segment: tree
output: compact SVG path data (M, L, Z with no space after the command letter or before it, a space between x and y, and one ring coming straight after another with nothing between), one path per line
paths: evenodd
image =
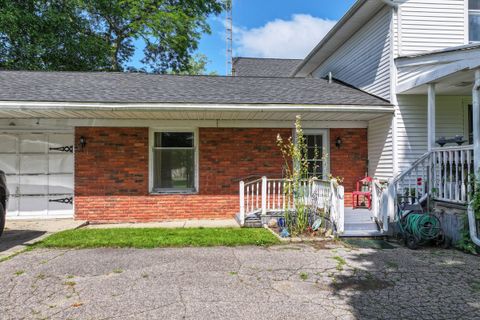
M169 72L170 74L191 75L218 75L216 74L218 73L214 72L207 73L207 65L209 61L207 57L208 56L206 56L202 54L195 54L197 55L191 57L189 63L189 69L187 70L176 72L171 71Z
M11 0L0 0L0 68L9 69L36 70L98 70L109 69L110 63L107 53L109 49L107 44L104 40L89 24L87 19L78 14L78 9L73 1L45 1Z
M135 52L134 42L141 39L145 44L142 61L146 68L154 72L184 72L192 69L192 54L196 50L202 33L210 33L210 28L206 20L209 14L219 14L223 9L223 1L217 0L0 0L0 67L10 69L59 70L99 70L122 71L130 68L126 65Z

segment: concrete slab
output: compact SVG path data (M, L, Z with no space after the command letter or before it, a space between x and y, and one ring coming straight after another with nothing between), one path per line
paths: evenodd
M480 277L479 258L456 251L427 248L412 251L403 247L380 249L343 247L340 241L331 243L290 244L268 247L232 247L141 249L120 249L108 248L73 250L34 250L0 263L0 319L179 319L232 320L295 319L350 320L391 319L478 319L480 312Z
M97 229L114 228L201 228L238 228L240 227L236 220L232 218L232 219L199 220L178 220L159 222L137 223L126 223L104 224L89 224L87 228Z
M53 219L31 220L12 220L7 218L5 231L0 238L0 260L7 258L24 250L28 246L40 241L51 234L65 230L78 228L83 226L87 223L84 221L69 219Z

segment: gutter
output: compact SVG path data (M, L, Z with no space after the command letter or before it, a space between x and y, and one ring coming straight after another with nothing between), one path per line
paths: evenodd
M383 2L391 7L395 9L399 9L397 8L399 7L397 3L396 3L392 0L382 0L382 2Z
M478 237L475 213L472 206L472 203L470 203L467 210L469 225L470 236L472 241L478 246L480 247L480 238ZM475 83L473 87L472 94L473 92L474 109L473 113L477 115L478 120L479 105L480 103L479 99L480 93L480 78L480 70L475 70ZM477 169L479 165L478 161L475 161L478 163L474 163L474 168ZM478 152L479 148L474 148L474 152ZM474 154L474 158L478 158L478 155ZM476 141L475 144L480 143L480 142ZM476 108L474 107L476 103ZM477 109L477 111L474 110ZM474 134L475 137L475 131Z
M316 112L321 111L340 112L391 113L394 111L392 105L321 105L277 104L209 104L189 104L167 103L97 103L93 102L89 103L81 102L26 102L0 101L0 111L93 111L145 111L149 112L154 111L245 111L268 112Z

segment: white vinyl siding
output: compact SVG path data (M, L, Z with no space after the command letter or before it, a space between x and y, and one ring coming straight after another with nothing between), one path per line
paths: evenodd
M388 99L390 96L390 32L391 10L385 7L372 18L370 22L357 32L349 39L333 54L312 73L313 77L320 78L327 76L332 71L333 77L375 95Z
M415 54L457 46L467 43L468 27L467 19L466 0L395 0L399 5L398 18L394 21L395 39L396 54L402 56Z
M427 95L398 95L399 108L396 119L397 123L397 150L399 171L401 172L408 169L409 165L419 158L422 155L427 152ZM452 137L456 135L464 135L466 139L465 113L466 108L471 98L459 96L437 96L436 101L436 138L441 136Z
M368 155L369 163L368 174L373 177L387 180L392 177L393 173L392 139L391 128L392 120L392 116L385 116L369 121L368 132Z

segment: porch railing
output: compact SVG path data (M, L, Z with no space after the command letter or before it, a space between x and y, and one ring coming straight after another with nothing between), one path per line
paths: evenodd
M436 148L425 154L412 164L409 169L397 176L388 187L389 207L391 213L395 211L398 196L403 196L412 199L419 199L427 193L435 200L465 205L469 204L474 170L473 161L473 145L461 146Z
M239 218L241 225L244 225L246 218L254 215L281 214L287 211L295 211L295 205L292 196L288 196L287 188L289 188L291 181L284 179L270 179L266 177L259 179L239 182L239 191L240 209ZM328 213L336 227L337 232L343 232L344 220L343 186L337 185L335 181L313 180L305 180L300 182L306 205L317 209L321 209Z
M373 180L372 185L372 206L371 211L373 217L382 230L387 231L388 229L388 191L386 187L380 184L378 180Z

